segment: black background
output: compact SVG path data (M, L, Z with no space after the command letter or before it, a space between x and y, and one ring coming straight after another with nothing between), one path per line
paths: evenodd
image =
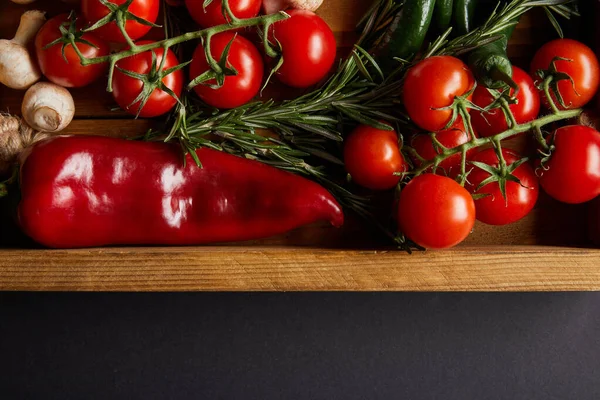
M452 294L352 293L224 294L47 294L1 293L0 298L0 398L11 399L353 399L600 399L600 293L578 294Z

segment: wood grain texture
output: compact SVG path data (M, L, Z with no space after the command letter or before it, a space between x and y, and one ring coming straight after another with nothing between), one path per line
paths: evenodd
M600 251L588 249L502 246L498 247L468 247L445 251L432 251L410 255L398 252L374 251L341 251L307 248L237 247L173 248L118 248L63 251L59 250L0 250L0 290L53 291L298 291L536 291L559 290L563 291L600 290Z
M143 135L150 129L159 129L162 125L162 121L150 119L126 119L118 121L107 119L90 119L88 120L76 119L61 133L67 135L99 135L123 138L139 137Z

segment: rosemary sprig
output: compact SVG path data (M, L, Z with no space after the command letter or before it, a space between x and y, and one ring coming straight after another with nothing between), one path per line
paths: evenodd
M255 129L245 130L239 117L230 112L227 117L217 114L211 122L201 118L202 112L200 111L188 116L186 110L193 110L199 106L186 97L183 106L179 106L170 132L163 140L168 141L178 137L182 148L201 166L202 160L197 158L195 150L200 147L207 147L234 155L258 161L314 180L327 188L346 210L351 210L366 221L372 224L399 248L409 252L423 249L403 236L395 233L394 227L389 223L379 221L374 217L373 206L370 198L356 193L344 186L345 174L342 161L331 154L327 145L332 142L325 137L309 133L302 134L284 135L283 138L260 135ZM240 108L251 115L268 109L259 103ZM161 135L160 131L149 132L146 139L154 140ZM323 162L316 165L312 162L319 159Z

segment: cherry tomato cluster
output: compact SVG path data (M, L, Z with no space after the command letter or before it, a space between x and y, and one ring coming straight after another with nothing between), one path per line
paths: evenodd
M35 43L36 51L42 73L51 81L62 86L73 88L86 86L104 76L108 68L107 62L83 66L76 50L66 38L66 31L74 35L77 49L86 59L109 55L111 43L124 45L130 38L137 45L152 43L144 38L158 18L160 0L134 0L123 13L126 21L122 27L129 38L125 37L121 28L113 21L83 33L82 28L100 25L112 11L99 0L81 0L81 17L75 20L66 14L59 15L49 20L38 33ZM121 108L132 114L144 117L154 117L167 113L175 106L185 84L185 77L182 69L174 68L181 64L172 50L154 49L118 61L112 79L113 97ZM290 18L272 24L269 31L270 42L278 45L283 61L275 75L286 85L303 88L315 85L327 75L336 58L336 43L332 30L318 15L308 10L286 10ZM238 107L251 101L259 92L264 82L266 65L274 67L271 57L265 62L256 44L244 35L246 31L238 29L212 35L210 42L210 54L215 61L225 59L225 67L232 71L219 86L216 79L209 79L195 86L194 91L209 106L226 109ZM205 7L204 1L188 0L185 4L190 15L202 29L227 23L222 10L222 0L215 0ZM259 16L262 0L229 0L229 6L235 18L244 19ZM211 70L203 43L198 43L189 70L190 81ZM111 0L113 6L122 6L127 0Z
M494 91L476 83L473 75L464 62L452 56L435 56L420 61L407 71L402 92L406 112L418 131L414 136L402 140L406 145L403 149L396 132L361 125L350 134L345 144L344 159L348 173L356 184L376 190L400 189L396 213L399 230L415 243L426 248L448 248L462 242L472 230L476 219L486 224L503 225L514 223L529 214L536 204L540 187L555 200L574 204L586 202L600 195L600 133L591 127L580 125L555 126L544 136L532 161L491 139L488 146L465 146L464 166L462 153L440 157L444 150L460 146L478 138L486 138L506 132L510 127L531 122L549 113L584 107L598 91L600 79L598 59L586 45L570 39L557 39L542 46L534 56L529 72L513 66L513 79L519 90L510 89L508 96L502 96L502 90ZM549 73L555 73L555 91L546 91L542 82ZM414 176L410 173L436 157L442 161ZM510 112L492 104L506 98L505 106ZM405 178L411 178L406 185L398 185ZM460 104L469 106L461 109ZM549 94L553 102L547 100Z

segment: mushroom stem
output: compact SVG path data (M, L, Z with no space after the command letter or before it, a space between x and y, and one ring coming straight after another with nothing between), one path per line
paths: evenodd
M37 33L45 22L46 20L44 13L38 10L31 10L23 13L20 20L20 23L17 29L15 36L12 40L13 42L25 47L34 39Z
M57 132L62 130L67 127L74 117L75 107L73 99L68 90L60 86L47 82L39 82L29 88L25 94L22 105L22 113L23 117L29 126L38 131L47 132Z
M13 3L20 4L28 4L32 3L37 0L12 0Z
M37 10L32 10L24 13L21 17L20 23L15 37L11 40L0 40L0 83L1 83L13 89L26 89L36 82L41 78L41 73L37 64L28 51L27 46L33 39L45 21L44 13Z

